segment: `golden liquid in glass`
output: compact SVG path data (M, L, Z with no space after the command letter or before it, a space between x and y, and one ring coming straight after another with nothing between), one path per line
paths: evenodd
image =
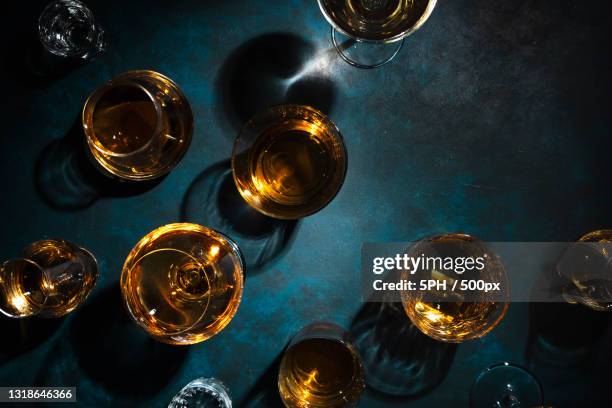
M34 243L27 247L24 253L25 258L9 261L2 266L11 270L2 271L0 282L3 292L3 303L9 301L10 305L0 305L1 308L15 311L17 315L25 316L39 312L42 317L58 317L69 313L81 304L89 294L97 279L98 273L93 257L82 249L65 241L57 240L42 240Z
M142 240L127 258L121 280L123 297L133 318L150 334L162 341L175 344L191 344L205 340L222 330L229 322L234 315L240 302L242 291L242 266L233 246L229 242L209 234L207 230L193 224L171 224L154 231Z
M405 309L410 319L422 332L431 337L442 341L456 343L483 336L493 329L503 316L508 304L497 302L447 302L431 303L418 301L405 305Z
M326 205L336 194L344 178L344 169L347 164L343 146L339 146L336 140L327 132L326 128L304 120L289 120L264 130L257 138L247 153L247 174L234 174L240 192L247 202L266 214L279 218L298 218L312 213Z
M365 387L364 373L360 358L353 349L339 341L322 338L310 338L293 345L285 352L280 366L278 384L281 397L285 405L290 408L308 408L324 407L329 408L352 407L356 406Z
M433 1L427 0L320 0L321 5L326 13L335 25L350 35L360 38L375 40L384 40L392 38L418 25L424 16L432 11L428 8Z
M83 126L92 158L101 170L109 175L128 180L147 180L162 176L170 171L182 157L190 143L193 124L192 113L186 98L176 84L167 77L152 71L132 71L120 75L94 92L86 102L83 112Z

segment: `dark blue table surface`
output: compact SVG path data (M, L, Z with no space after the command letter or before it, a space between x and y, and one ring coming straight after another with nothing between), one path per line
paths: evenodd
M463 231L490 241L570 241L590 230L612 226L610 167L611 15L603 2L441 0L426 26L409 38L396 60L379 70L358 70L346 64L330 48L329 27L313 0L137 1L99 1L89 4L108 35L108 52L89 64L48 74L24 55L40 2L25 2L4 17L0 165L2 177L0 259L16 256L27 243L46 237L62 237L91 249L100 261L100 280L84 307L62 320L0 321L0 385L75 385L80 406L163 406L182 385L199 376L222 378L238 405L272 406L276 362L288 340L299 328L315 320L328 320L350 328L360 308L359 257L362 242L408 241L439 232ZM140 238L158 226L182 220L204 223L226 231L248 248L245 290L239 311L228 327L209 341L189 347L170 347L150 341L124 317L117 286L124 257ZM397 399L367 390L360 406L465 407L471 382L482 368L507 359L530 367L542 381L547 402L556 407L611 406L608 368L612 359L607 318L562 307L512 304L504 321L486 338L457 346L438 386L413 398ZM108 187L96 189L95 178L81 182L70 152L70 135L88 93L115 75L131 69L154 69L176 80L188 97L195 115L194 139L184 159L163 181L141 190ZM290 101L313 104L328 113L344 134L349 157L347 179L337 198L322 211L295 224L258 219L236 201L227 182L227 159L241 123L264 106ZM541 332L554 333L560 345L584 352L579 360L536 358L529 351Z

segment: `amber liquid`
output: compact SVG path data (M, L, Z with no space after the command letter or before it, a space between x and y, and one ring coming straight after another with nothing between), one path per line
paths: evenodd
M129 309L136 321L150 333L159 339L170 343L193 343L207 339L221 330L233 316L239 304L242 288L241 270L232 248L226 243L187 229L176 229L165 232L163 227L151 233L159 237L143 238L149 241L144 252L129 254L122 278L122 290Z
M26 259L22 259L8 262L5 267L11 270L3 270L1 282L5 295L2 300L11 304L1 306L5 310L13 310L19 315L25 316L38 313L42 316L51 317L58 317L69 313L83 302L93 287L98 275L94 260L91 255L65 241L45 240L30 245L25 252Z
M284 355L280 366L278 384L281 397L285 405L290 408L309 408L324 407L329 408L352 407L356 406L365 387L364 373L360 359L354 350L340 341L322 338L309 338L291 346Z
M330 201L337 192L343 180L345 163L344 150L324 128L303 120L291 120L267 129L258 136L248 153L248 174L242 176L246 182L237 184L244 198L266 214L281 218L298 218L309 214L319 209Z
M481 337L493 329L503 315L507 305L504 303L483 301L485 302L443 302L437 303L419 302L409 305L406 309L411 320L422 332L433 338L444 341L458 343L470 339Z
M193 124L192 114L188 102L176 84L162 75L151 71L132 71L118 76L109 83L95 91L86 102L83 113L83 125L89 149L95 164L107 175L129 180L149 180L163 175L170 171L182 157L190 143Z
M327 12L337 25L347 32L366 38L383 40L399 34L415 26L427 11L430 0L323 0L322 2Z

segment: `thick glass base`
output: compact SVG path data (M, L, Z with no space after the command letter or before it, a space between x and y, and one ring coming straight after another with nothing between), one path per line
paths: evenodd
M376 43L359 41L349 37L339 32L332 27L331 32L332 43L342 59L351 65L360 68L367 69L371 69L383 66L389 62L396 56L403 46L404 40L393 43Z

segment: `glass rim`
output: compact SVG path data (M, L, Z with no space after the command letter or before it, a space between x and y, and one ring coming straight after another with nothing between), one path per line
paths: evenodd
M239 193L251 207L262 214L276 219L287 220L294 220L303 218L314 214L325 208L339 193L345 181L348 170L348 153L343 135L335 123L322 111L310 105L286 103L272 105L257 113L244 123L233 144L231 158L231 167L233 180ZM317 208L299 215L298 217L292 216L282 216L255 206L243 196L242 191L238 186L239 185L236 173L236 158L239 153L238 147L244 136L248 130L253 128L254 122L283 108L293 110L304 109L319 116L324 122L324 126L332 131L328 133L338 142L342 149L342 154L344 158L344 165L342 169L342 176L340 180L338 189L323 203ZM258 135L275 123L272 123L256 131Z
M13 319L19 319L34 316L39 314L42 310L48 299L48 296L45 296L45 301L41 304L33 304L29 299L29 297L24 295L23 297L28 304L33 306L34 311L31 313L21 315L17 314L12 314L8 312L2 307L0 305L0 314ZM24 257L19 257L17 258L10 259L0 264L0 274L4 275L4 271L6 270L6 266L10 264L17 263L28 264L34 266L35 268L41 276L45 273L43 268L39 264L32 260ZM2 290L3 296L4 298L4 290ZM14 310L19 310L16 306Z
M42 21L51 10L53 8L60 4L70 5L75 4L79 5L87 14L87 18L91 19L91 24L89 33L98 31L98 28L95 23L95 19L92 11L85 3L79 0L55 0L46 5L41 12L38 18L37 26L39 39L41 43L45 48L48 51L54 55L61 57L66 57L70 58L75 57L79 57L87 54L90 50L75 50L67 53L63 52L58 52L55 47L51 47L49 43L45 41L42 35L41 36L43 26Z
M437 0L428 0L427 8L415 24L403 31L390 37L381 39L376 39L359 36L354 33L350 33L339 26L337 23L328 12L324 4L325 0L317 0L319 7L327 22L331 25L333 29L346 36L359 42L377 44L387 44L399 41L404 39L412 34L422 27L429 18L433 12L437 3Z
M502 368L511 368L516 369L529 376L537 386L541 402L544 398L544 391L542 385L536 376L534 376L531 372L521 365L514 363L510 361L504 361L502 362L493 364L481 370L478 374L470 387L470 401L475 387L482 378L487 374L494 370Z
M242 299L244 289L245 273L245 264L243 256L237 244L228 236L216 230L199 224L186 222L180 222L163 225L154 229L142 237L131 250L126 258L122 267L119 281L121 289L123 288L134 266L128 268L128 262L133 263L137 262L149 254L147 252L136 258L135 255L142 251L145 246L152 241L151 237L158 238L170 232L181 230L185 230L204 234L224 242L228 245L238 262L237 272L234 276L238 279L236 285L237 289L233 296L236 301L232 305L226 318L214 333L217 334L229 324L236 314ZM124 290L121 290L122 302L132 320L146 332L160 341L178 345L184 345L195 344L191 342L177 342L164 339L165 336L156 333L150 332L148 327L137 318L131 307ZM187 331L198 324L204 316L205 312L203 312L196 322L186 328L170 333L165 333L170 337L178 335ZM194 343L198 343L207 340L215 334L203 337ZM213 325L222 319L218 319L210 325ZM184 252L175 248L165 248L179 251Z
M87 137L87 141L89 145L101 153L108 156L119 158L131 157L145 151L150 147L154 140L160 136L162 129L162 113L160 104L151 93L150 91L140 84L135 83L131 83L125 79L132 75L138 75L154 73L161 76L165 79L176 85L172 80L154 71L146 70L136 70L124 72L113 78L92 92L86 100L82 110L81 120L83 129ZM125 153L116 153L106 148L99 140L93 128L93 116L98 103L103 96L110 91L119 86L132 87L138 89L146 95L149 101L153 104L156 114L156 119L155 128L149 140L142 146L132 151ZM89 126L90 122L92 125L91 129ZM90 143L91 138L94 142Z

